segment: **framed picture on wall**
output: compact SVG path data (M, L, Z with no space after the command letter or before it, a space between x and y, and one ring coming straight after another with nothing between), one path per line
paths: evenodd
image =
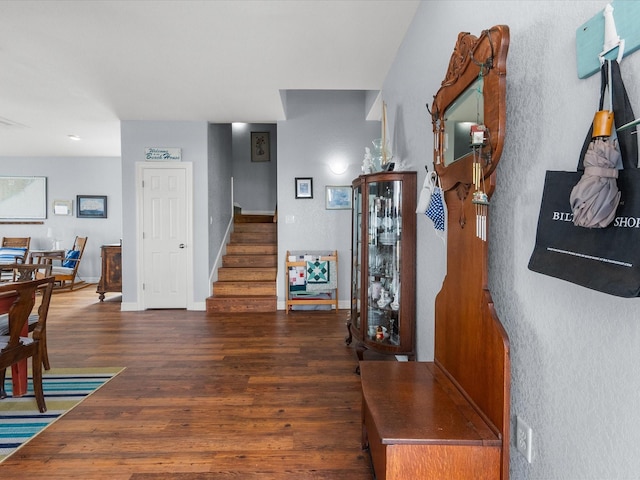
M312 179L308 177L304 178L296 177L295 180L295 199L307 199L313 198Z
M107 218L107 196L87 195L77 195L77 217L82 218Z
M251 132L251 162L270 162L270 136L269 132Z
M336 210L343 209L352 209L352 193L351 186L326 186L325 197L326 195L326 209L332 209Z
M72 215L73 205L72 200L53 200L53 213L56 215Z
M4 220L23 219L33 220L34 219L43 219L47 218L47 177L0 176L0 219Z

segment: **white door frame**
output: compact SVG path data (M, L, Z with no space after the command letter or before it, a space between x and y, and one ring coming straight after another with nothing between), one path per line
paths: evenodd
M144 250L142 238L143 234L143 221L144 197L142 185L145 169L183 169L185 173L185 206L187 214L185 221L187 250L186 255L186 292L187 310L195 310L194 297L193 270L194 260L193 235L193 166L191 162L136 162L136 272L137 278L136 287L139 310L146 310L143 285L144 275Z

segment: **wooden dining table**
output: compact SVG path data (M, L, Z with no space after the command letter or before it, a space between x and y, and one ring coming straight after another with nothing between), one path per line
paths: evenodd
M21 397L27 393L27 382L28 384L27 373L28 367L27 358L12 365L12 397ZM18 296L17 292L4 292L0 294L0 314L4 314L9 312L9 310L17 298ZM28 322L25 322L21 335L26 337L28 334Z

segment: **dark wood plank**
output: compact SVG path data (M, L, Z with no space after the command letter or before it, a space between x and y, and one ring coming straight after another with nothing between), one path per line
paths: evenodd
M48 320L49 356L53 367L91 367L124 366L126 370L0 465L2 478L77 478L118 480L171 479L233 479L256 480L270 479L371 480L368 455L361 450L360 378L354 374L356 359L353 350L344 346L344 328L347 312L317 312L230 314L212 314L175 310L120 312L119 294L109 294L102 304L92 287L54 295Z

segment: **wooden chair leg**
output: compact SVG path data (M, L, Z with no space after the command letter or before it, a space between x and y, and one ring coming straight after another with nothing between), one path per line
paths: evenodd
M5 386L6 368L0 370L0 399L2 399L7 398L6 389L5 391Z
M35 350L37 350L32 359L33 381L34 392L36 399L39 411L43 414L47 410L44 397L42 381L42 359L40 353L40 346Z
M50 364L48 355L46 330L44 330L41 335L40 341L40 346L42 363L46 371L50 370Z

